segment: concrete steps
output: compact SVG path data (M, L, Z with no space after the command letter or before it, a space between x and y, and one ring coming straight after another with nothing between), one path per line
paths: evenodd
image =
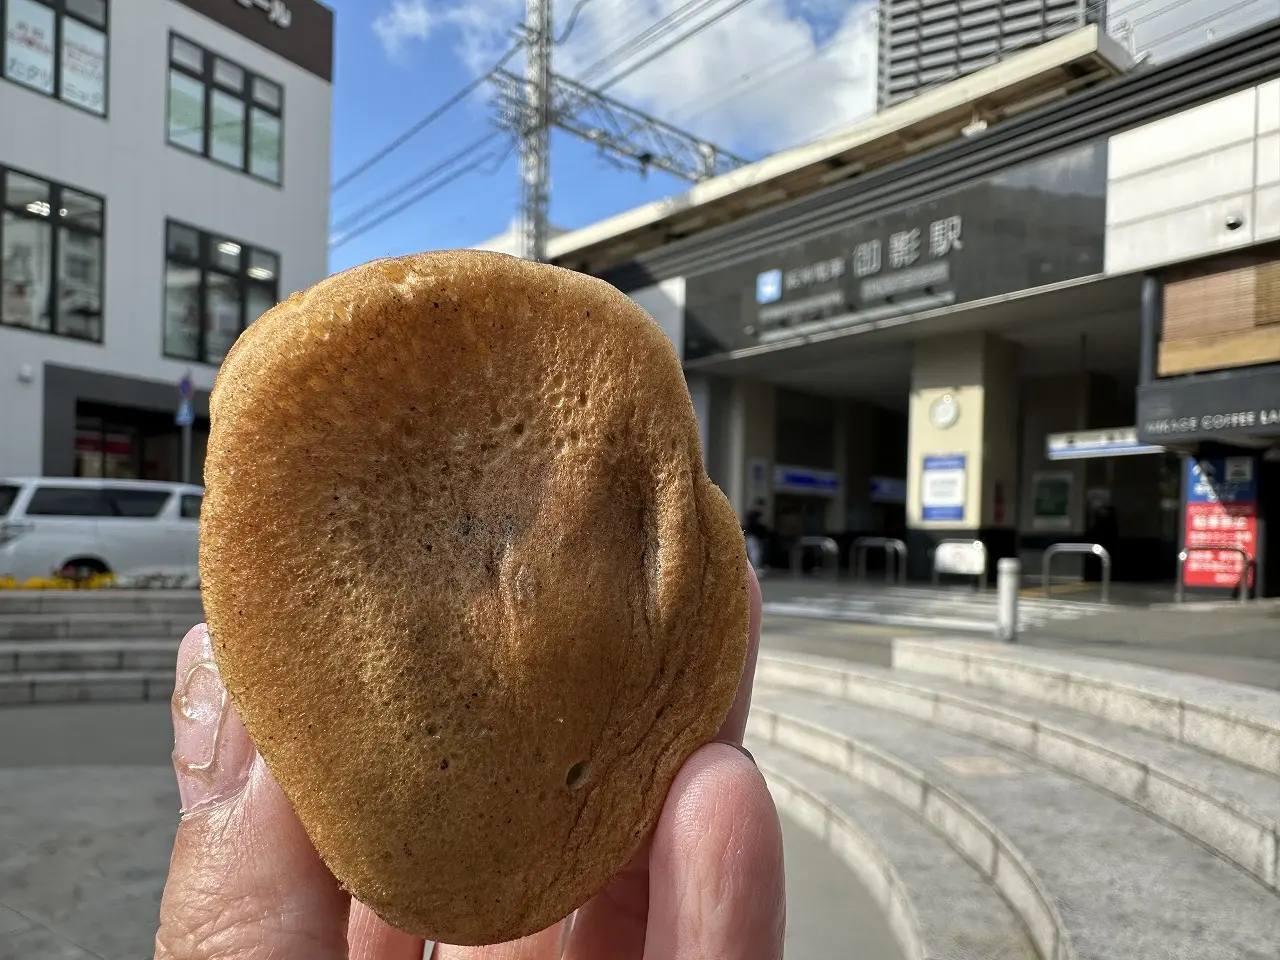
M1191 836L1277 891L1277 859L1280 841L1280 778L1144 731L1123 727L1100 717L1016 695L912 673L820 659L769 656L760 662L759 683L795 690L812 690L841 700L918 719L957 734L1002 745L1040 763L1069 773Z
M777 657L763 659L749 724L753 738L781 751L888 796L920 824L925 824L973 865L1020 919L1043 960L1137 960L1194 957L1207 960L1274 957L1280 938L1280 900L1257 873L1248 873L1144 811L1044 763L1028 752L1008 749L972 726L961 735L902 711L870 706L844 698L845 677L776 669ZM832 790L832 783L792 770L793 777L812 793ZM932 696L916 690L917 702L937 709L939 689ZM910 902L922 899L908 886ZM1006 719L992 714L993 725Z
M136 614L101 612L0 615L0 642L34 642L54 640L121 640L173 638L180 639L188 630L202 619L201 614L197 611L193 613L171 615L166 613Z
M21 641L0 641L0 675L24 673L46 673L62 671L175 670L179 637L163 639L119 640L102 639L88 640Z
M1280 775L1280 695L1272 691L1204 677L1119 662L1015 646L961 641L897 641L893 645L893 664L896 669L950 679L970 686L1003 691L1075 710L1172 739L1235 762Z
M196 590L170 590L150 589L142 590L105 589L101 590L34 590L30 591L0 590L0 622L12 616L39 614L64 614L91 613L97 615L120 614L127 615L158 614L182 617L196 617L193 623L203 619L200 593Z
M175 680L174 669L164 670L123 670L32 672L0 674L0 707L48 703L99 702L131 702L168 699L172 696Z
M860 782L753 738L748 741L767 780L780 811L817 837L855 874L875 900L906 960L1036 960L1038 955L1023 924L979 868L965 860L943 838L885 794Z

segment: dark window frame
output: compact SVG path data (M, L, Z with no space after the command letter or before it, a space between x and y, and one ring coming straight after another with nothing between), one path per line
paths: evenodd
M272 305L279 302L281 256L277 253L262 246L250 244L224 234L209 231L184 221L170 218L165 220L164 243L164 282L161 333L162 355L167 358L217 367L222 360L208 360L207 321L209 274L236 279L239 297L240 325L238 333L242 333L253 320L247 318L249 291L255 288L270 292ZM197 290L199 308L196 357L168 352L168 274L170 265L199 270ZM214 247L217 242L232 242L240 247L240 269L234 275L218 265L214 256ZM198 251L195 257L176 254L171 250L170 237L174 227L195 232L198 237ZM271 281L249 276L251 255L255 251L273 257L277 266Z
M284 184L285 135L285 89L283 83L249 69L233 59L216 53L205 46L176 31L170 31L167 38L166 81L165 139L167 144L189 155L203 157L226 169L248 176L257 182L282 189ZM200 84L203 89L201 147L199 151L174 140L170 135L172 103L172 75L174 71ZM215 157L212 152L213 98L216 92L236 97L244 105L243 136L240 165L232 164ZM254 110L261 110L276 119L279 124L278 178L274 180L253 172L250 167ZM240 90L216 80L214 70L218 60L242 72L243 84ZM176 42L187 44L201 53L201 70L197 71L176 60L174 53ZM280 96L278 106L273 107L255 99L253 92L255 81L261 81L274 87Z
M199 520L203 497L201 494L181 493L179 504L179 519L188 520ZM196 510L194 516L188 512L188 505L190 501L196 501Z
M54 34L53 93L48 93L7 76L6 38L3 30L7 26L8 8L11 0L0 0L0 78L34 94L55 100L88 115L104 120L109 119L110 107L110 87L112 0L104 0L104 16L102 25L93 22L67 8L67 0L32 0L38 5L51 9L54 15ZM63 99L63 59L64 23L67 18L102 33L105 39L103 69L103 111L99 113L83 105Z
M4 279L5 214L11 214L19 218L49 224L52 234L50 249L50 286L46 308L51 325L49 330L5 323L0 310L0 328L58 337L84 343L103 344L105 338L107 205L104 196L78 187L61 183L16 167L0 165L0 290ZM99 238L101 245L101 261L99 265L98 290L99 314L98 335L95 339L62 332L58 296L62 282L61 270L62 230ZM50 189L50 214L45 216L9 205L7 194L8 179L11 173L47 184ZM101 211L101 224L98 230L70 222L66 222L54 216L54 212L64 209L61 202L65 190L91 198L99 203Z

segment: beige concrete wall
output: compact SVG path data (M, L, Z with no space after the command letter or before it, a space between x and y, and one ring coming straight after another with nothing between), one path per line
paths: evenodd
M1002 485L1005 505L1002 527L1016 523L1018 495L1017 458L1017 406L1016 353L1008 343L982 332L930 338L915 345L909 413L908 488L907 518L908 526L919 529L974 528L993 524L996 484ZM924 520L921 487L925 457L963 455L966 459L964 516L962 520ZM930 419L930 409L937 399L950 393L959 405L959 416L952 426L939 429Z
M1280 80L1274 80L1112 136L1109 143L1106 254L1106 273L1117 274L1201 257L1280 237ZM1230 217L1240 217L1244 222L1234 230L1226 226Z

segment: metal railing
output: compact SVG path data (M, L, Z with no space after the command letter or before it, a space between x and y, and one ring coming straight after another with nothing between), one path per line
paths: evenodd
M1249 598L1249 584L1255 563L1249 556L1246 550L1236 545L1214 546L1193 547L1181 550L1178 556L1175 595L1175 603L1183 603L1185 595L1184 570L1186 561L1192 553L1206 553L1229 552L1239 555L1242 561L1240 578L1236 585L1240 592L1239 602L1247 602Z
M857 580L865 580L867 575L867 552L872 549L883 549L885 554L885 581L891 582L905 583L907 568L907 548L904 542L899 539L880 537L864 537L854 540L854 548L856 559Z
M1101 603L1108 603L1111 582L1112 562L1110 554L1100 543L1058 543L1050 545L1043 553L1041 565L1041 582L1043 594L1048 598L1051 594L1051 569L1053 557L1060 555L1093 555L1099 558L1102 565L1101 588Z
M946 573L950 575L974 577L976 581L976 588L981 589L986 579L989 562L988 557L988 549L983 541L975 540L947 539L939 542L934 549L932 572L932 582L939 585L941 573ZM948 569L943 569L938 558L957 552L960 547L966 548L981 559L968 565L950 565Z
M790 562L793 577L800 578L803 574L802 563L805 549L811 547L820 549L823 559L821 565L822 572L826 576L828 563L830 560L830 575L833 580L838 575L839 557L839 549L835 540L828 537L809 536L798 539L791 549Z

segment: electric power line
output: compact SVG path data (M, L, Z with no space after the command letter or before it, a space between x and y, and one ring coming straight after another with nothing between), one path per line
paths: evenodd
M719 0L688 0L679 7L650 24L637 35L625 41L619 46L591 64L579 73L576 79L582 83L589 83L605 71L652 45L664 36L680 26L683 21L693 17L719 2Z
M335 193L403 145L451 109L459 104L487 82L497 71L506 65L523 47L523 41L509 49L489 70L475 78L452 96L406 130L355 167L331 186L331 193Z
M366 204L336 223L331 229L339 233L368 216L368 215L445 170L466 157L499 138L502 134L492 131L425 171Z
M735 0L730 5L690 29L669 43L610 77L598 86L598 90L607 90L638 71L727 17L753 0Z
M515 147L513 142L501 153L493 151L467 165L452 172L407 198L398 206L366 222L361 224L330 242L329 246L331 250L336 249L387 221L406 212L425 199L469 173L478 172L487 176L495 174L511 155ZM489 166L485 166L486 160L492 161Z

